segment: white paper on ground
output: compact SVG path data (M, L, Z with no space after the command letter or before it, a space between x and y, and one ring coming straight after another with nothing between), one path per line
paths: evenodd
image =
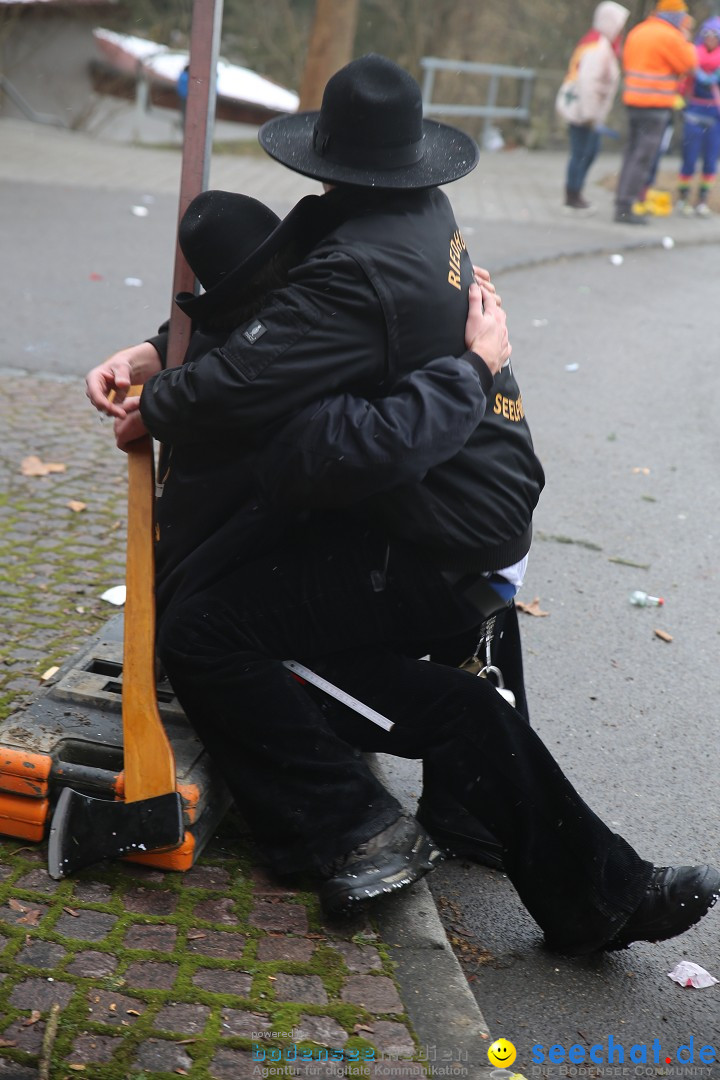
M712 985L718 982L718 979L709 974L705 969L692 962L681 961L668 975L671 979L684 987L704 988Z
M108 602L117 606L121 606L124 605L126 598L126 585L120 585L118 586L112 587L102 594L100 598Z

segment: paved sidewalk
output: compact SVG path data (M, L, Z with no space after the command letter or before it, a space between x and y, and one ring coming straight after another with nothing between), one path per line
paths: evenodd
M706 220L671 215L654 219L646 228L612 223L613 192L607 181L618 175L618 153L601 153L591 172L586 192L596 208L591 216L566 210L561 204L566 158L564 153L518 149L497 153L482 153L478 166L470 175L446 187L461 226L466 219L483 222L480 238L483 250L490 248L494 270L577 254L620 251L637 246L660 246L667 235L677 244L716 242L720 239L720 214ZM0 180L84 187L106 190L137 190L139 180L147 192L177 194L181 160L179 152L101 142L84 135L0 117ZM318 192L317 183L285 169L257 150L247 154L215 156L211 165L209 186L247 193L265 201L284 214L302 195ZM671 190L678 168L677 158L664 158L661 171Z
M296 1068L301 1075L350 1074L360 1061L368 1076L486 1075L488 1032L452 953L424 882L356 924L326 926L312 892L282 888L266 877L238 823L230 815L194 870L179 876L127 864L91 869L61 883L51 881L44 869L44 847L13 840L0 841L0 1079L80 1075L103 1080L148 1076L233 1080ZM114 449L109 423L101 423L86 402L81 379L25 375L20 357L0 356L0 400L0 718L22 708L39 691L43 673L78 651L115 611L99 598L108 587L122 582L124 573L126 462ZM611 193L601 185L591 190L599 208L595 217L569 218L559 203L564 156L515 151L483 156L476 172L448 189L460 220L472 232L482 221L482 248L494 270L591 252L613 253L640 244L717 242L720 220L661 219L641 230L611 224ZM0 119L0 180L37 186L38 198L52 198L52 184L95 190L136 190L138 174L147 192L176 193L180 160L176 153L104 144L77 134ZM216 158L209 182L262 197L281 212L316 185L259 156ZM31 456L64 468L25 476L22 461ZM598 179L613 172L618 160L609 156L595 167ZM313 1062L288 1061L295 1044L314 1056ZM57 1034L47 1028L55 1005L61 1009Z

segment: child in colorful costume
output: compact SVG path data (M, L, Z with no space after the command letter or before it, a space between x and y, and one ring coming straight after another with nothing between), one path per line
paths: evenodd
M677 209L688 216L694 213L702 217L709 216L708 196L716 177L720 146L720 16L713 16L703 24L696 40L697 65L684 113L683 142L682 146L683 158L679 175ZM702 156L702 172L695 207L690 201L690 189L698 160Z

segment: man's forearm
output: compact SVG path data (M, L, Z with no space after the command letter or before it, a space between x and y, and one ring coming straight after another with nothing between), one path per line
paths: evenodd
M301 412L272 437L253 463L253 472L263 494L275 504L287 507L334 507L350 505L387 489L421 481L428 470L456 455L482 420L493 378L482 359L469 352L460 358L440 357L401 379L386 397L369 400L345 393L320 401Z

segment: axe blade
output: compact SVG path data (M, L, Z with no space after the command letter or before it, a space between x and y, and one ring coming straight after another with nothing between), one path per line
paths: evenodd
M163 848L175 848L182 842L185 833L181 798L177 791L131 802L114 801L93 798L70 788L64 788L59 797L50 828L48 851L48 872L53 879L59 880L80 869L107 859L118 859L131 854Z

